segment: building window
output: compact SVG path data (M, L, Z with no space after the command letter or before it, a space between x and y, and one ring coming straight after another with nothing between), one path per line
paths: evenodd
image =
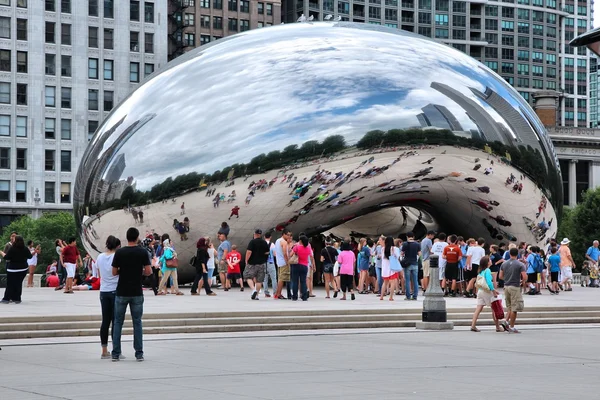
M0 71L4 71L9 72L11 71L11 51L9 50L0 50Z
M55 12L56 11L55 0L45 0L45 11Z
M97 17L98 15L98 0L88 0L88 15L91 16Z
M200 22L201 27L204 28L210 28L210 16L208 15L201 15Z
M71 94L72 92L71 88L67 87L63 87L62 89L61 87L61 107L63 108L67 108L67 109L71 108Z
M91 79L98 79L98 59L96 58L91 58L89 59L88 60L88 78Z
M44 189L44 202L47 203L55 203L55 182L45 182Z
M210 0L201 0L201 8L208 8L206 9L210 8Z
M144 64L144 77L146 77L150 75L154 72L154 64L149 63L145 63L147 64Z
M16 149L16 169L19 170L26 170L27 168L27 149L18 149L20 148Z
M71 193L71 184L69 183L61 183L61 203L70 203Z
M140 2L136 0L130 0L130 21L138 21L140 20L140 16L139 11Z
M71 25L69 24L61 24L61 44L64 45L71 45Z
M92 48L98 48L98 27L89 27L88 30L88 46Z
M447 39L449 37L449 33L448 29L435 28L435 37L438 38L443 38Z
M139 32L132 32L134 31L130 32L130 50L134 52L138 52L139 50Z
M17 51L17 72L20 73L27 73L28 70L27 65L27 52L25 52Z
M184 16L184 26L194 26L195 24L195 14L187 13L185 13Z
M131 62L130 65L130 82L135 82L135 83L139 82L139 63L135 62Z
M89 89L88 92L88 110L92 110L94 111L98 110L98 98L99 94L98 90L94 89Z
M103 75L105 80L113 80L114 61L112 60L104 60L104 73Z
M213 17L213 29L221 29L223 28L222 23L222 17L218 17L217 16Z
M70 77L71 75L71 56L63 55L61 57L61 76L66 77Z
M45 42L48 43L55 43L55 23L53 22L46 22L45 25Z
M27 0L17 0L17 7L22 8L27 8Z
M238 10L238 4L237 0L228 0L228 10L230 11L237 12ZM261 10L264 3L260 3L259 1L258 6L258 13L261 14L262 14Z
M56 94L56 88L53 86L46 86L45 89L45 106L50 107L55 107L56 105L56 98L55 100Z
M48 139L55 139L55 127L56 123L54 118L46 118L45 121L45 138Z
M145 52L148 53L154 53L154 34L152 33L145 33L144 38Z
M271 3L267 3L266 5L267 15L271 16L272 14L273 16L273 5Z
M147 23L154 23L154 3L146 1L144 4L144 21Z
M27 117L25 116L17 116L16 119L16 137L27 137Z
M71 151L62 150L61 153L61 172L71 172Z
M48 75L56 75L56 55L54 54L46 54L45 57L45 74Z
M96 121L91 120L89 121L88 122L88 141L90 141L98 127L99 123L100 122Z
M8 180L0 180L0 201L2 201L6 202L10 201L10 181Z
M249 20L240 20L240 31L246 31L250 29L249 22Z
M0 103L5 104L10 104L11 100L11 88L10 83L4 82L0 82Z
M187 46L194 47L195 45L195 34L193 33L185 33L184 36L184 45ZM207 36L208 35L201 35L201 40L203 36ZM201 45L206 44L201 41ZM207 37L209 38L208 41L210 41L210 36Z
M11 18L9 17L0 17L0 38L10 38L11 28Z
M240 3L240 12L247 13L249 13L250 3L248 0L241 0Z
M221 10L222 8L222 0L213 0L213 9L217 10Z
M114 99L113 101L114 96L114 92L112 91L104 91L104 97L103 95L104 103L104 109L102 109L106 112L111 110L114 106Z
M54 171L55 169L55 151L53 150L45 150L45 171Z
M114 30L112 29L104 29L104 49L114 49Z
M228 30L231 32L237 32L238 30L238 20L235 18L229 18L228 21Z
M10 169L10 148L6 148L2 147L4 148L0 148L0 169Z
M26 202L27 200L27 182L25 181L16 181L16 202Z
M27 105L27 84L17 83L16 88L17 91L16 96L17 105Z
M114 5L113 0L104 0L104 18L114 18Z
M9 115L0 115L0 136L10 136L11 118Z
M448 23L449 19L447 14L436 14L435 17L435 24L437 25L444 26L448 26Z
M61 119L61 140L71 140L71 126L72 124L70 119Z
M24 40L26 41L28 36L27 33L27 29L28 23L26 19L17 19L17 40Z

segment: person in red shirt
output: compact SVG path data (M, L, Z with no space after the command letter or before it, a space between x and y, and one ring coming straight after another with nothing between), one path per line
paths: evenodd
M81 256L77 248L76 242L76 238L70 238L67 246L63 248L60 256L61 260L61 263L65 268L67 272L67 278L64 293L73 293L73 282L75 275L77 267L82 265L82 261Z
M240 291L244 290L243 282L241 274L240 263L242 258L240 253L237 250L237 246L232 244L232 251L227 254L226 261L228 265L227 274L227 278L225 282L225 291L228 291L231 287L231 280L236 281L240 286Z
M457 236L452 234L449 238L450 244L444 248L442 256L446 261L445 275L445 279L451 282L451 290L450 294L453 298L457 296L456 289L456 284L458 277L459 269L458 265L462 257L462 252L460 248L457 244Z
M239 218L239 210L240 210L239 206L236 205L236 206L232 208L231 213L229 217L230 220L232 217L233 216L237 216L235 217Z
M53 271L48 274L47 273L46 282L47 287L51 287L54 288L59 286L60 282L60 281L56 273L56 271Z

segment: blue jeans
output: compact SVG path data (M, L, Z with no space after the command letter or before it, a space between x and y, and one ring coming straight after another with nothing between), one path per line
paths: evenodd
M277 292L276 291L277 285L277 277L276 268L274 263L267 263L267 265L265 277L263 284L263 286L265 294L270 294L268 287L269 277L271 278L273 293Z
M300 281L300 286L301 296L302 300L308 300L308 293L306 280L308 271L308 267L300 264L292 264L291 267L291 280L292 300L298 300L298 286Z
M379 292L380 290L381 292L383 284L382 269L381 267L375 267L377 279Z
M143 357L143 342L142 321L144 297L143 295L141 296L131 296L133 297L116 296L115 301L115 309L113 335L113 344L112 357L113 359L118 358L121 354L121 336L127 305L129 305L131 315L133 324L134 341L133 346L135 350L135 359Z
M101 345L106 347L108 344L108 336L109 328L112 327L114 332L114 318L115 300L116 292L100 292L100 299L102 314L102 319L100 331Z
M409 298L417 298L418 294L418 265L410 265L409 267L404 269L405 275L406 297ZM412 282L414 291L411 294L410 289L410 282Z

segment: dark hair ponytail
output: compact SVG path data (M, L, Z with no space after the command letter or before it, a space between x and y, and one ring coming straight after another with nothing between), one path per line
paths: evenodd
M304 247L307 247L309 244L309 240L307 236L305 235L301 235L299 238L300 241Z

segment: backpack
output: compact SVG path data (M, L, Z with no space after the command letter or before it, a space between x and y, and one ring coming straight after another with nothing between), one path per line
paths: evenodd
M539 255L540 254L535 254L534 257L534 263L532 266L535 272L538 273L542 273L544 268L544 264L543 261Z

